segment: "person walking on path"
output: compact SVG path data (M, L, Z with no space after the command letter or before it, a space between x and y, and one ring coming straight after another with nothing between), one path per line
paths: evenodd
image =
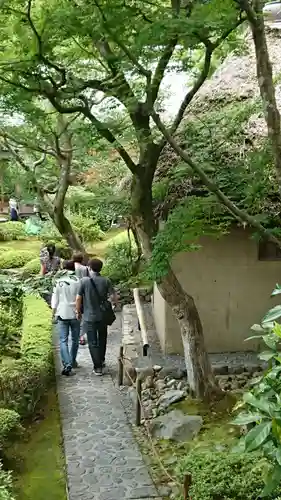
M107 340L107 324L104 320L104 316L101 307L101 303L107 301L108 297L117 306L117 295L109 279L100 275L103 265L102 261L98 259L92 259L89 263L91 273L91 277L85 277L81 279L76 302L76 310L77 318L81 320L81 313L83 307L83 321L88 340L89 350L94 367L93 371L96 375L101 376L103 368L105 364L105 359Z
M82 253L74 253L72 259L74 262L75 268L75 272L76 276L80 279L90 276L89 270L87 266L83 265L84 259L84 257ZM84 327L83 316L82 314L81 321L80 334L80 338L79 342L81 346L86 344L86 332L84 331Z
M56 249L55 245L53 244L48 244L47 246L42 248L40 252L40 259L41 269L40 273L41 275L45 275L51 272L57 272L60 268L61 263L61 259L57 256L55 255Z
M71 374L72 368L78 367L76 360L79 345L80 327L80 322L76 317L76 297L79 290L79 280L75 274L75 267L73 261L64 261L63 267L65 271L64 275L58 280L53 292L51 303L53 314L53 318L57 321L60 340L60 351L63 368L62 374L67 376ZM70 331L72 340L71 352L69 352L68 342Z
M89 271L88 267L83 264L84 260L84 258L83 254L78 252L78 253L73 254L72 260L74 261L75 269L75 273L78 278L81 279L84 277L90 276L89 275Z

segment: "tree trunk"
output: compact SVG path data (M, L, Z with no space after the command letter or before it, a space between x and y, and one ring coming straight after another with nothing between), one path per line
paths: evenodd
M71 224L62 211L61 212L55 211L51 216L54 223L60 233L67 242L72 250L81 252L84 254L86 253L83 245L79 238L73 229Z
M151 242L156 233L156 228L155 219L153 214L152 195L152 180L148 179L145 175L138 176L134 174L132 182L131 193L132 215L133 225L139 236L144 256L148 259L151 255Z
M260 0L256 0L250 4L248 0L240 0L241 7L245 9L251 28L255 47L257 75L260 92L263 104L265 117L268 130L268 136L271 141L275 167L280 190L281 190L281 134L280 115L277 104L275 94L275 89L273 79L272 67L269 56L266 38L264 21L263 16L263 8L264 2Z
M197 308L192 297L185 293L176 276L170 267L169 273L163 277L159 285L159 291L171 308L179 324L183 343L188 379L191 390L197 398L208 401L221 393L216 383L205 347L202 326ZM151 184L147 183L144 178L134 177L131 194L133 213L133 221L142 245L144 256L148 259L151 257L152 241L157 232L157 228L153 213Z
M161 281L158 287L161 294L171 308L177 320L180 327L189 384L192 392L196 397L205 401L210 401L221 393L216 382L205 347L202 325L198 311L193 298L185 292L182 287L171 268L168 273Z

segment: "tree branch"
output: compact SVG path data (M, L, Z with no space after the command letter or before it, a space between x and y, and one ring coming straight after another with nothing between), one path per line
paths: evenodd
M240 18L232 27L228 29L218 38L216 42L212 43L209 39L200 39L205 46L205 52L204 65L202 70L194 84L192 88L187 93L183 100L176 116L172 125L169 132L173 135L176 131L182 120L185 112L188 106L203 84L207 78L209 74L212 57L214 50L220 46L235 29L245 21L245 18Z
M66 81L66 72L65 68L63 68L52 62L43 54L43 43L41 38L32 19L31 14L32 0L28 0L27 13L27 19L33 33L34 34L37 41L38 49L38 56L41 61L49 67L53 69L61 75L61 79L59 85L60 86L61 86L65 85Z
M150 94L148 97L148 102L150 106L153 106L157 98L160 86L164 76L165 71L174 51L175 47L177 43L177 38L176 36L170 40L170 41L166 46L159 60L153 76L151 85Z
M212 47L209 45L206 46L204 64L203 68L201 72L190 91L186 94L182 102L177 114L171 127L170 132L173 135L176 131L182 120L185 112L188 106L203 84L207 78L209 73L211 62L213 51Z
M34 151L42 153L45 155L49 155L54 157L56 156L54 152L46 148L43 148L39 146L36 146L23 140L18 139L3 130L0 129L0 136L7 140L11 141L13 143L31 150Z
M278 239L252 216L237 207L220 189L215 182L210 179L199 165L193 162L187 153L181 148L161 121L159 116L156 112L152 112L152 117L157 126L173 149L192 169L199 177L204 184L209 190L211 192L216 195L218 199L236 219L248 224L257 230L261 235L281 248L281 241Z
M64 114L69 114L78 112L84 115L96 128L102 137L106 139L109 143L113 145L127 166L133 174L137 172L138 168L128 153L122 145L110 130L99 120L94 115L86 104L83 106L64 107L52 96L47 96L53 106L59 113ZM83 95L84 103L86 99ZM79 97L82 98L82 96Z
M236 1L242 10L246 13L247 17L250 22L250 23L255 24L257 20L257 17L254 9L248 0L236 0Z

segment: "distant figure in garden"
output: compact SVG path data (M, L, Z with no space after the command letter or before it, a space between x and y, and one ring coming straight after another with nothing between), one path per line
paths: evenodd
M60 267L61 263L61 259L59 257L55 255L56 249L55 245L53 244L48 244L47 246L41 249L40 253L41 275L45 275L49 273L58 271Z
M92 259L89 263L91 273L91 277L84 277L80 282L76 303L76 310L77 318L81 319L83 309L83 322L85 331L87 335L90 354L93 362L93 372L98 376L102 375L102 370L105 365L105 360L107 340L107 328L108 328L103 309L104 304L108 305L107 299L110 298L113 304L117 305L117 295L109 279L100 275L103 265L102 261L98 259Z
M67 376L71 374L72 368L78 367L76 360L79 344L80 326L80 322L76 317L76 297L78 293L80 283L75 273L75 266L73 261L64 261L63 267L66 272L57 282L52 295L51 305L54 319L57 320L58 328L60 339L60 351L63 368L62 374ZM72 340L71 350L69 353L68 340L70 332Z
M18 209L18 205L16 199L15 199L11 197L9 201L9 203L10 217L11 221L18 221L19 217Z
M84 259L84 257L82 253L75 253L72 258L74 262L75 266L75 271L76 275L80 280L81 278L89 276L89 271L87 266L83 265Z

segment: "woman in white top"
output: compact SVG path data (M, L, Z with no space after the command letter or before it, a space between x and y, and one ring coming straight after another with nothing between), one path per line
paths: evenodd
M18 221L19 216L18 215L18 206L17 202L14 198L10 198L9 202L10 216L11 221Z
M80 321L76 319L76 312L75 305L80 281L75 274L74 261L65 261L63 267L67 272L58 280L53 292L51 303L51 305L53 312L53 317L57 319L60 341L60 351L63 368L62 374L67 376L70 375L72 368L77 367L76 359L79 345L80 327ZM70 332L71 332L72 341L71 350L69 353L68 340Z

